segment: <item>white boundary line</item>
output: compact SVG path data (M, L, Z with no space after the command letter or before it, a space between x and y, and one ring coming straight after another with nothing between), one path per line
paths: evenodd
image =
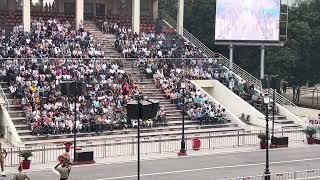
M263 165L266 163L264 162L262 163L244 164L228 166L210 167L205 168L191 169L179 170L173 171L169 171L156 173L142 174L141 177L151 176L160 175L175 174L187 172L203 171L217 169L231 168L242 167L256 166ZM310 161L320 160L320 158L315 158L311 159L302 159L286 161L271 162L270 164L280 164L297 162ZM98 180L108 180L123 179L135 177L137 177L137 175L127 175L127 176L109 177L111 178L95 179Z

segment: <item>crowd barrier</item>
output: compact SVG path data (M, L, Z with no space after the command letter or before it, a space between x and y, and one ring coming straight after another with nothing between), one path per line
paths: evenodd
M201 140L201 149L211 149L227 147L233 147L258 146L260 141L257 136L257 135L265 132L262 130L255 130L253 131L244 131L218 132L207 134L201 134L185 135L186 141L186 146L187 150L192 150L192 140L196 138ZM89 150L94 151L94 158L104 158L122 156L134 156L137 152L137 138L119 138L117 139L108 139L96 141L81 141L77 142L77 147L79 147L83 150ZM19 164L22 159L17 154L22 150L30 150L34 153L31 159L31 163L42 164L57 161L57 157L65 153L64 145L50 145L46 146L38 146L14 148L7 148L8 155L5 161L5 166L15 166ZM142 137L140 142L141 154L146 154L170 152L178 152L180 149L181 136L175 136L160 136ZM303 142L306 137L302 129L280 129L275 131L275 136L288 136L290 142ZM72 159L73 157L72 148L70 154Z

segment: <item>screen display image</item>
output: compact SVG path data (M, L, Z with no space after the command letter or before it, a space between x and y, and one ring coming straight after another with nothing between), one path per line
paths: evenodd
M280 0L217 0L216 11L215 38L216 41L279 41L280 12Z

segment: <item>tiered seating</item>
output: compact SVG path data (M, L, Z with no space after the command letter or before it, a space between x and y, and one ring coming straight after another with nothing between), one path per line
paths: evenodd
M34 19L31 24L32 24L30 33L26 34L23 32L23 28L19 25L14 27L10 34L10 31L4 32L6 31L0 31L1 38L0 40L2 44L0 47L0 57L5 58L31 58L36 57L40 58L63 57L84 58L103 57L104 53L101 49L99 42L95 42L90 34L86 32L81 29L77 31L73 31L69 22L67 21L60 21L56 19L42 20L44 19Z
M123 53L125 57L134 58L138 58L138 62L132 62L141 68L144 68L144 71L147 77L153 77L155 83L172 103L176 104L181 110L182 97L182 93L179 87L181 81L187 81L190 79L207 79L214 78L220 80L224 83L228 83L229 81L233 81L234 78L214 60L206 58L204 54L196 48L186 43L181 39L176 36L162 34L156 35L152 33L139 35L138 37L127 31L123 31L123 29L119 29L117 33L119 38L116 42L116 47L119 52ZM225 110L218 105L208 103L207 97L194 89L193 85L188 82L186 101L188 105L188 113L191 119L199 121L201 125L204 122L213 122L220 123L227 122L226 117ZM158 60L152 58L178 58L176 59L163 59Z
M28 98L21 96L21 88L13 83L17 81L12 74L11 66L6 63L3 69L9 68L6 73L10 74L10 78L5 76L4 79L10 79L9 83L2 84L10 103L8 110L22 140L28 144L40 143L40 141L36 142L33 140L46 140L46 142L58 142L55 138L68 138L72 137L71 132L73 128L71 123L73 119L72 103L68 100L61 98L56 94L59 81L49 80L48 84L52 84L53 87L49 93L49 98L41 98L46 96L40 95L44 86L49 86L41 84L37 87L33 87L31 79L34 75L39 75L38 84L42 76L51 75L39 69L45 66L54 69L58 69L64 66L72 66L70 72L62 75L72 78L71 71L79 71L78 76L92 77L88 84L89 86L89 92L94 94L88 99L85 97L80 99L80 116L86 114L82 110L101 105L108 111L102 99L96 99L99 95L104 95L108 97L107 89L103 88L97 91L95 89L97 84L101 84L103 80L99 76L106 74L98 70L105 61L100 61L96 59L87 59L76 63L57 57L50 61L44 60L41 58L33 58L32 65L24 68L28 69L33 68L31 72L31 76L25 77L25 75L17 73L18 77L31 82L31 88L23 88L23 94L28 94ZM153 128L144 128L141 132L157 132L162 131L162 134L179 134L181 129L182 118L180 101L172 102L173 98L166 96L165 91L161 90L152 80L148 73L149 63L144 61L143 56L138 56L142 58L135 62L145 68L146 75L150 78L140 82L140 70L137 68L133 68L130 61L123 62L123 70L130 72L132 79L135 83L131 83L131 87L137 91L140 89L144 95L151 96L160 101L161 111L159 118L153 120L151 124L149 120L143 124L144 127L153 126ZM93 110L93 114L95 118L80 118L80 123L77 122L77 130L80 132L79 137L88 136L94 136L93 131L99 132L103 135L109 134L126 133L133 134L137 131L133 129L128 129L125 131L119 130L110 131L114 129L122 129L123 127L130 126L130 122L124 123L124 117L120 115L125 115L124 108L124 104L120 103L122 108L113 109L120 112L115 115L106 116L97 111ZM188 114L185 119L186 127L186 133L206 133L214 131L229 131L238 130L237 125L224 121L221 113L221 120L216 120L209 117L203 118L193 117L192 112L189 118ZM191 67L187 70L195 69L196 65L200 64L195 57L203 57L203 54L195 48L178 39L177 36L167 36L163 43L167 50L176 48L180 50L175 51L175 57L181 57L181 55L188 57L193 57L191 61L187 60L184 67ZM107 40L102 42L102 46L108 48L113 47L114 41L108 40L110 35L101 34L92 36ZM50 107L51 99L50 93L54 93L54 101L58 103L58 109L51 111L45 110ZM122 95L111 88L114 95L112 102L113 107L117 107L118 103L117 98ZM120 74L115 75L111 83L124 85L118 79L125 76ZM58 122L62 119L67 120L66 126L58 124L54 126L53 122ZM166 71L170 71L177 67L176 65L172 66L168 63L163 62L162 65L169 65ZM164 70L159 61L155 70ZM21 65L22 61L14 60L9 63ZM59 103L65 103L67 108L60 108ZM191 103L190 106L197 106L201 103L196 102L196 104ZM199 122L209 124L199 126ZM216 62L205 59L211 64ZM30 85L28 81L22 87ZM85 76L86 72L92 75L93 76ZM177 81L173 87L178 87ZM189 79L196 78L189 75ZM30 98L29 94L36 94ZM166 75L165 78L172 78ZM20 103L19 99L24 99ZM85 70L88 68L93 71ZM32 128L30 131L29 123ZM59 140L63 143L64 139ZM110 68L111 64L106 66ZM79 123L83 125L78 127ZM136 57L137 53L132 56ZM48 93L48 89L44 91Z
M36 12L32 11L31 13L31 17L33 18L37 18L41 17L42 19L47 20L54 18L55 18L61 21L70 21L68 22L73 23L75 18L75 15L73 14L67 14L52 12Z
M113 15L114 16L102 17L96 17L96 20L97 26L101 28L103 24L103 23L106 19L110 22L118 22L118 23L120 27L124 27L128 28L132 27L132 22L131 18L121 16L117 16ZM140 26L141 33L142 32L151 32L155 33L156 31L156 23L153 21L155 20L147 19L141 19Z
M0 14L0 22L2 23L0 26L3 28L10 29L16 25L21 24L22 24L22 11L16 11L12 12L6 11L1 11ZM72 14L65 14L53 12L36 12L32 11L31 14L31 18L35 19L39 19L40 18L44 20L47 20L55 18L61 21L67 21L72 25L74 25L74 20L75 16Z

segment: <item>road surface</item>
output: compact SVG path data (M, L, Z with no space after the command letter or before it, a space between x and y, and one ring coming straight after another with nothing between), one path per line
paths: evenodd
M148 160L141 162L141 180L199 180L218 179L258 175L263 173L265 165L265 151L256 151L252 152L246 152L226 154L221 154L193 157L176 158L157 160ZM270 165L271 173L286 172L314 169L319 168L320 160L320 146L313 146L311 147L291 148L279 149L270 151ZM87 165L83 166L73 167L71 174L70 180L133 180L137 179L136 174L136 162L128 162L126 163L104 164ZM30 176L32 180L57 180L58 178L57 174L52 170L43 170L45 171L30 172L29 176ZM11 178L13 174L8 174L8 178Z

